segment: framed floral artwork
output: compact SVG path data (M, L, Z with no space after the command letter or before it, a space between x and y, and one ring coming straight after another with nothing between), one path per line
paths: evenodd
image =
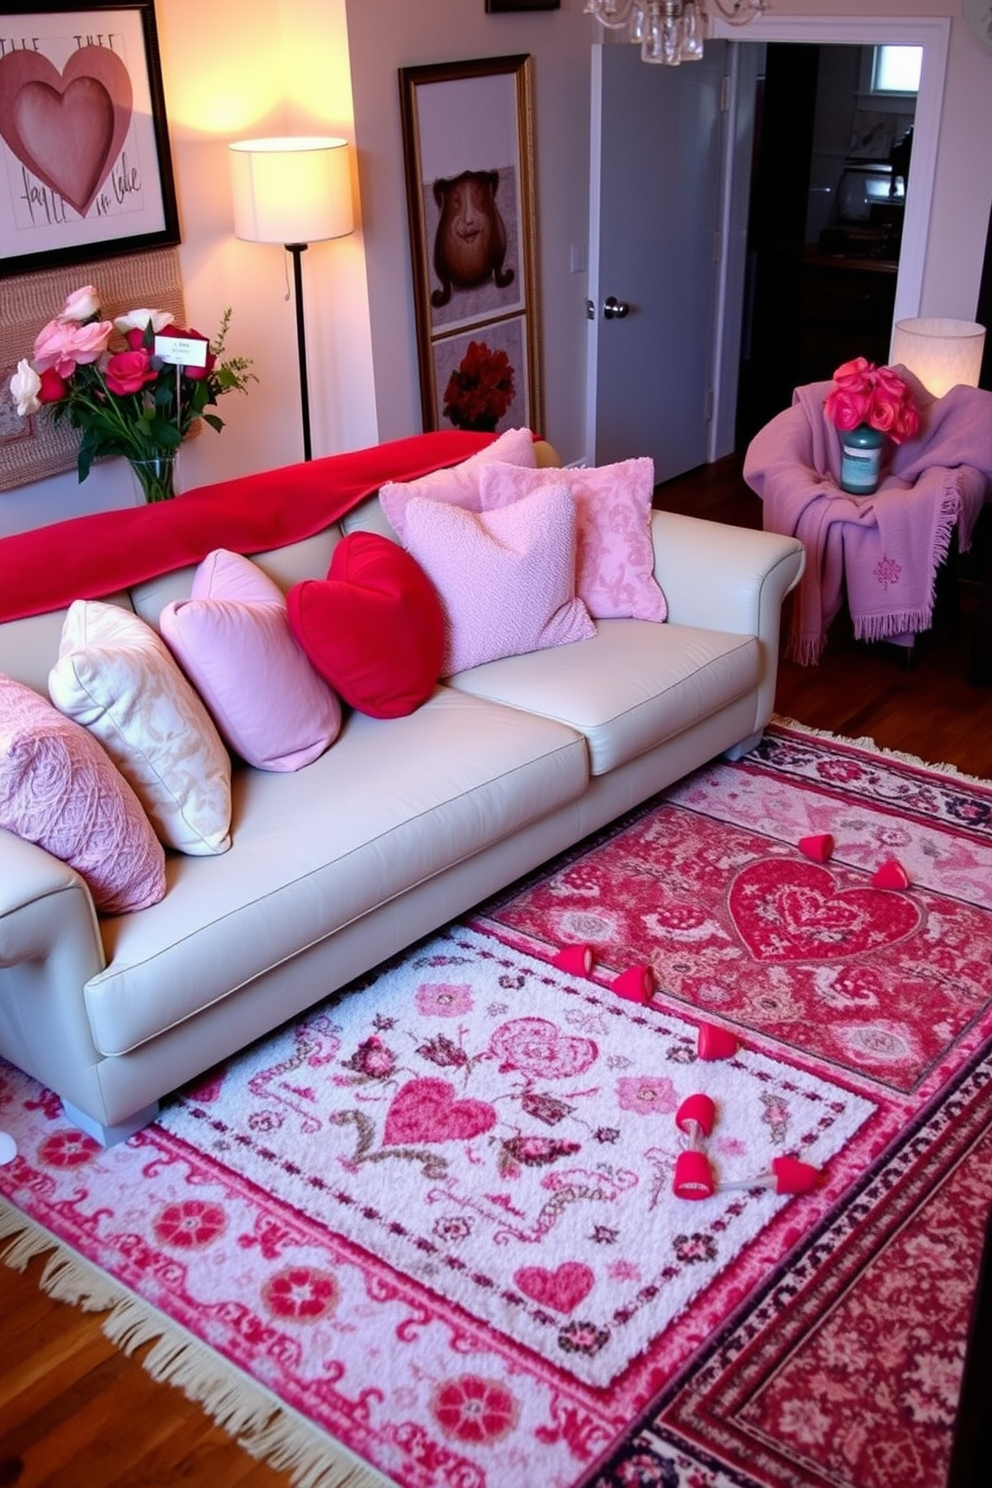
M451 427L490 429L525 426L539 429L543 417L538 342L539 302L536 260L531 65L527 55L401 69L400 86L423 425L426 430Z
M17 3L0 5L0 274L7 276L174 244L180 240L155 21L154 0L132 0L127 5L108 0L92 0L87 4L48 0L43 4Z

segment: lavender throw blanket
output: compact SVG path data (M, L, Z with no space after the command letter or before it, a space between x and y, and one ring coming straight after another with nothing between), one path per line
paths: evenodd
M742 471L746 482L762 499L764 530L798 536L808 551L806 568L795 597L786 655L803 664L816 663L825 644L827 629L841 607L845 592L857 639L879 640L927 630L932 622L935 576L957 524L960 550L967 550L979 511L992 490L992 393L961 386L935 400L906 368L896 368L911 386L922 418L918 437L890 450L879 489L872 497L850 497L837 486L841 455L839 432L823 415L823 401L833 382L813 383L795 390L793 406L777 416L751 441Z

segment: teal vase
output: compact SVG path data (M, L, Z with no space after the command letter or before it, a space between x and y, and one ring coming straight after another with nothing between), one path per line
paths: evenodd
M869 495L875 493L879 484L882 458L886 435L864 423L852 430L841 432L841 464L839 484L844 491L856 495Z

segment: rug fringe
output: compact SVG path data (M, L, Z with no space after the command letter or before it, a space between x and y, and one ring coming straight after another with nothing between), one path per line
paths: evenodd
M177 1387L257 1460L288 1473L294 1488L397 1488L393 1481L359 1458L172 1321L113 1282L99 1268L60 1244L53 1236L0 1197L0 1241L12 1242L0 1250L0 1261L22 1273L35 1257L47 1256L39 1285L55 1301L77 1306L83 1311L107 1313L100 1327L109 1341L130 1357L139 1349L150 1346L140 1362L155 1381Z
M775 726L840 744L852 746L871 751L882 757L891 759L918 768L947 776L980 786L989 786L989 778L968 774L951 763L932 763L914 754L881 746L870 736L850 737L829 730L818 729L786 716L773 714L770 724Z

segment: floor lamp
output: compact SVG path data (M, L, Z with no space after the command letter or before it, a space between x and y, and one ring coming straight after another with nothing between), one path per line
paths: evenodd
M303 427L304 460L312 458L301 256L310 243L348 235L354 228L349 149L345 139L317 137L288 137L247 140L230 144L235 228L236 237L251 242L281 244L292 255Z

